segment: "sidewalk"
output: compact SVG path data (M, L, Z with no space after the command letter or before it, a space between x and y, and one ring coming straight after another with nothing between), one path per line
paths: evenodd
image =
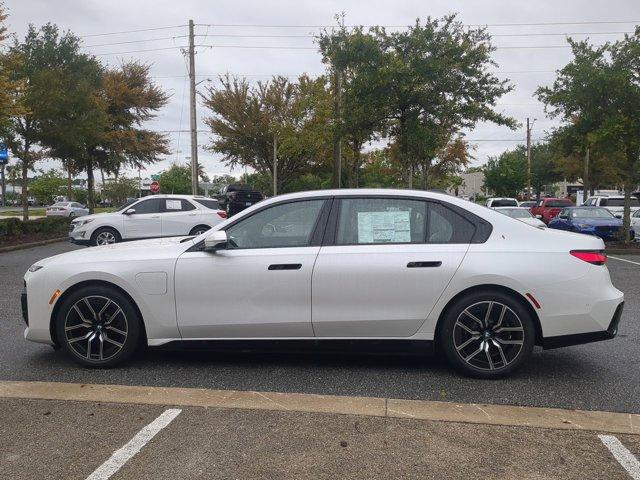
M81 479L85 478L106 479L105 472L112 472L114 479L179 479L183 478L224 479L325 479L474 478L571 479L596 478L617 479L632 478L593 431L581 430L575 425L563 430L520 426L492 425L490 419L478 424L380 416L293 411L281 408L266 409L189 406L188 398L175 410L169 397L166 405L91 401L8 398L0 398L0 478L24 479L39 478ZM640 435L618 434L614 436L636 459L640 453ZM93 392L123 394L116 386L77 386ZM146 430L169 410L174 416L158 427L155 437Z

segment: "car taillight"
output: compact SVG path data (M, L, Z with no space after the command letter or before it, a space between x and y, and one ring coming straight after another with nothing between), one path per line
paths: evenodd
M607 256L605 252L601 250L573 250L569 252L573 256L588 263L595 265L604 265L607 260Z
M217 215L222 218L225 219L227 218L227 213L225 211L221 210L219 210L218 212L217 210Z

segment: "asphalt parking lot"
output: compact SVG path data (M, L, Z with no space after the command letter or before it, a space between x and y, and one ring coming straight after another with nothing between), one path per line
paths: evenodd
M530 362L512 377L497 381L480 381L458 377L441 359L422 357L310 354L291 354L149 351L126 367L109 370L90 370L82 368L48 346L33 344L24 340L19 301L23 274L29 266L41 258L78 248L64 242L0 255L0 380L10 380L189 387L277 392L291 392L502 404L640 413L640 265L612 259L608 264L614 284L626 294L626 305L618 337L614 340L548 351L536 350ZM620 258L640 263L640 257L625 256ZM553 265L548 270L553 276Z

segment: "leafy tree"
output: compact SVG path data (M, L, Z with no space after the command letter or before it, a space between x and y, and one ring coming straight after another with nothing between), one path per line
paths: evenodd
M66 180L64 176L56 169L51 169L47 171L41 171L40 175L30 183L29 188L30 193L39 203L47 205L54 202L54 197L61 195L64 191Z
M523 148L516 148L516 149L504 152L498 157L490 157L484 168L485 180L485 188L494 192L497 196L510 197L517 197L519 193L526 187L527 181L527 162L526 155Z
M538 143L531 146L531 185L535 192L538 200L542 191L546 190L547 186L563 179L562 174L558 171L557 164L557 158L552 146L548 143ZM526 157L526 150L524 146L521 146L525 155Z
M159 176L160 192L162 193L175 194L190 194L192 189L191 174L191 169L190 165L182 165L175 163L173 163L168 170L163 171Z
M86 189L78 188L74 188L73 187L71 195L68 197L73 200L84 205L86 205L88 196L87 191Z
M10 80L20 85L18 100L21 106L21 112L11 118L11 124L9 129L8 142L13 154L20 159L22 166L22 188L23 219L28 219L28 209L27 198L28 194L27 181L28 172L39 159L43 158L46 152L42 150L42 121L55 120L47 117L49 102L49 96L52 92L50 81L53 76L65 77L74 68L79 54L79 39L70 33L60 34L56 26L51 24L46 24L39 30L30 25L25 38L21 43L17 39L7 52L19 61L11 69Z
M136 196L139 187L138 180L121 176L119 178L107 180L102 186L101 193L101 198L110 200L113 204L118 205L123 204L129 198Z
M624 186L625 200L623 220L623 234L625 241L630 241L630 195L640 179L640 87L638 80L640 73L640 27L632 35L628 35L622 40L594 47L586 41L578 42L569 39L574 59L561 69L552 87L542 87L537 90L538 96L546 105L551 116L559 117L565 122L564 131L567 136L582 142L583 150L593 147L595 153L606 157L612 171L612 182L619 181Z

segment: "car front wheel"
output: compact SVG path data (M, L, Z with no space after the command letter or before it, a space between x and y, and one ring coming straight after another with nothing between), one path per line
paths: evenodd
M107 245L120 242L121 238L119 234L115 229L109 228L101 228L96 230L91 237L91 245L98 246Z
M536 329L531 314L518 300L504 293L487 291L474 293L458 300L449 308L439 335L439 344L451 364L463 374L477 378L489 379L502 377L512 372L522 364L531 353L535 343Z
M57 313L55 321L56 338L58 343L73 360L87 367L112 367L130 358L140 344L141 322L136 310L129 299L116 289L102 286L88 286L82 288L65 298Z

